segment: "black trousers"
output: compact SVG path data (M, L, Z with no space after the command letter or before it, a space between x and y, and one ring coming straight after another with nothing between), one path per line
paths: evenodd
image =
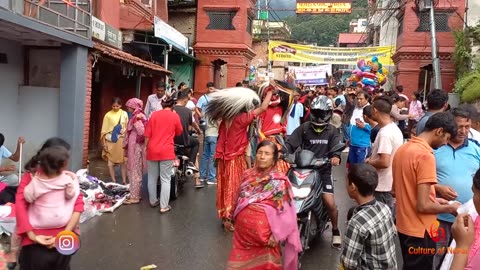
M427 269L429 270L433 268L434 258L436 251L436 244L430 237L426 230L425 233L424 238L419 238L406 235L398 232L400 243L403 260L403 270L412 270Z
M199 141L198 139L191 136L189 136L189 144L184 147L188 148L187 155L192 163L194 164L196 163L197 155L199 151L199 145L200 147Z
M63 255L58 252L55 247L50 249L42 245L36 244L31 245L23 246L20 252L19 259L20 270L71 270L70 265L71 255Z

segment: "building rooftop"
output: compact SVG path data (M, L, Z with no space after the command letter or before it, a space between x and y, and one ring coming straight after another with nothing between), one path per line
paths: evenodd
M361 44L365 43L366 37L367 39L367 34L363 33L340 33L338 37L338 44Z

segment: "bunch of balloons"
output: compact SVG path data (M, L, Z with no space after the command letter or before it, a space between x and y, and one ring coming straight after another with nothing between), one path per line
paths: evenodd
M359 84L372 90L379 85L381 86L385 84L387 79L388 71L378 60L378 56L373 56L370 60L360 59L357 63L357 69L353 70L351 76L348 80L352 83L353 86Z

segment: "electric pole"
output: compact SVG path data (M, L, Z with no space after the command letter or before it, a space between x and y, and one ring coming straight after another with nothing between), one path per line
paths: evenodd
M434 5L433 0L425 0L425 6L426 8L430 8L430 22L431 42L432 58L432 62L434 77L434 89L442 89L442 85L440 69L440 60L438 57L436 33L435 16Z

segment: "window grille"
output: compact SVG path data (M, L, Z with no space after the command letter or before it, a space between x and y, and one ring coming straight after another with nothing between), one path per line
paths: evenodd
M403 16L399 18L398 21L398 29L397 36L399 36L403 33L404 21L404 16Z
M236 15L236 11L230 11L222 12L217 11L213 12L207 12L208 15L210 20L209 25L208 23L207 29L218 30L235 30L235 28L233 24L233 19Z
M435 27L437 32L450 32L450 28L448 24L449 14L449 13L436 12L435 15ZM419 14L418 15L420 20L418 28L415 30L418 32L426 32L430 31L430 13L428 12L423 12Z
M253 20L250 16L249 18L248 16L246 29L247 33L250 33L248 34L252 35L252 32Z

